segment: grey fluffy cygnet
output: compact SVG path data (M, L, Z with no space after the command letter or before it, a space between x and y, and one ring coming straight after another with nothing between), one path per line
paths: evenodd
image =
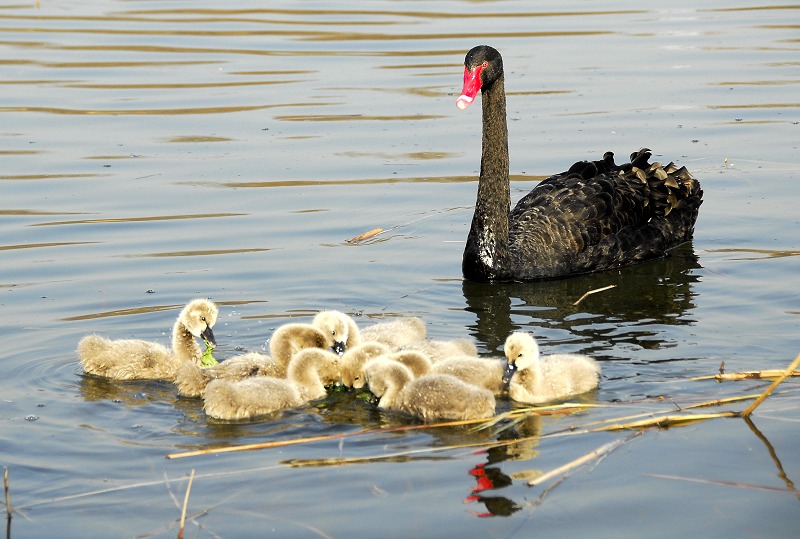
M214 303L205 299L195 299L187 304L182 310L173 326L172 337L172 350L159 343L136 339L111 340L97 335L87 335L78 343L78 351L83 369L87 373L119 380L152 379L173 380L177 371L182 363L189 361L199 364L203 351L195 339L203 339L212 344L216 344L212 329L217 319L218 309Z
M442 374L427 374L415 379L407 366L396 361L380 358L372 361L367 367L365 375L371 392L380 398L379 408L403 411L425 421L478 419L492 417L495 411L495 399L490 391L468 384L453 376Z
M221 379L212 380L205 389L204 398L204 408L207 415L212 418L230 420L250 419L274 413L288 408L300 406L311 400L326 396L326 386L335 384L340 380L339 356L329 351L316 348L309 348L301 351L293 357L287 369L286 379L269 376L255 376L236 381Z
M600 366L591 356L572 354L559 354L540 357L538 344L531 334L516 331L508 337L504 347L507 363L504 380L508 385L510 398L523 403L538 404L561 400L589 391L597 387L599 382Z

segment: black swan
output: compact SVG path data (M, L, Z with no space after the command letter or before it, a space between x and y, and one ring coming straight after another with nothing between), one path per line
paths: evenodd
M483 125L481 166L476 206L462 261L462 272L466 279L476 281L524 281L558 278L616 268L664 256L667 251L691 239L702 196L700 185L684 167L648 162L652 153L646 148L632 154L630 164L615 165L612 152L607 152L600 161L582 161L540 183L510 210L508 139L503 65L500 53L490 46L476 46L465 57L464 85L456 106L465 110L481 90Z

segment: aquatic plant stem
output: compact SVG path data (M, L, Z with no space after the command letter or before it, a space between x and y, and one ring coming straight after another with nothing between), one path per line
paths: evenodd
M183 539L186 514L190 492L195 472L192 468L185 495L182 511L179 530L178 539Z
M617 286L612 284L607 286L596 289L590 290L583 294L578 300L573 303L573 307L579 305L584 299L590 295L611 289Z
M791 376L792 372L800 365L800 354L799 354L780 377L779 377L740 415L746 419L774 390L774 389L788 377Z
M256 450L330 440L355 436L413 430L466 425L482 422L486 419L475 419L471 420L460 420L449 422L370 429L329 435L324 435L311 437L250 444L206 449L165 455L167 459L173 459L220 453Z
M566 473L575 468L591 460L603 457L634 438L642 434L642 431L637 431L624 438L612 441L581 457L540 476L528 482L528 486L535 486L547 481L559 475Z
M8 467L5 467L4 474L4 481L5 501L7 512L7 517L10 522L12 515L12 510L10 500L9 480L9 476Z

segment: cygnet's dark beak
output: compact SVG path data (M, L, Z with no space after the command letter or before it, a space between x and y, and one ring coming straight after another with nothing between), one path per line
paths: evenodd
M202 332L200 336L206 341L207 341L213 345L216 346L216 341L211 327L206 327L206 329Z
M331 348L333 352L340 356L344 354L346 347L345 343L340 341L335 341L332 347Z
M517 369L516 365L512 363L508 363L504 371L502 379L503 387L503 391L508 391L510 384L512 378Z

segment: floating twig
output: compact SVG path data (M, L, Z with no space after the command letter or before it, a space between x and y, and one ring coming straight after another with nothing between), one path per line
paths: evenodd
M379 227L378 227L358 235L345 241L348 243L357 243L371 238L385 231Z
M722 405L745 400L751 400L756 398L760 395L756 394L751 394L749 395L745 395L725 398L712 400L699 403L691 405L687 405L682 408L685 410L703 407L719 406Z
M755 400L741 415L746 418L752 413L754 409L760 405L774 390L782 382L793 373L793 372L800 364L800 353L780 377L779 377Z
M398 452L379 455L356 457L340 457L313 459L289 459L280 463L292 467L313 467L336 466L358 464L362 464L370 462L400 462L411 460L412 456L421 454L462 449L467 449L495 447L497 442L484 442L475 443L430 447L419 449L402 451ZM438 457L428 457L429 461ZM512 441L516 443L517 439Z
M4 474L4 484L5 498L5 502L7 513L7 517L10 522L12 515L12 510L10 500L9 480L9 476L8 467L5 467Z
M616 287L618 285L609 285L604 287L596 289L590 290L583 294L578 300L573 303L573 307L579 305L584 299L590 295L611 289Z
M640 435L641 431L630 434L630 436L610 442L583 456L540 476L528 482L528 486L535 486L545 482L555 477L566 473L575 468L592 460L600 458L605 456L625 443Z
M711 419L725 417L736 417L740 415L738 412L722 412L711 414L668 414L622 424L617 423L590 430L594 432L637 429L652 427L662 428L686 424Z
M757 371L746 371L731 373L722 373L689 378L693 381L714 379L718 381L740 380L759 379L771 379L780 377L784 375L786 371L781 369L769 369ZM800 370L793 370L787 375L793 377L800 376Z
M186 514L190 492L193 480L196 470L192 469L187 486L182 511L179 530L178 535L178 539L183 539Z
M681 476L670 475L666 474L644 474L649 476L658 478L684 481L709 484L745 488L775 492L787 492L792 493L796 492L790 488L751 484L720 480L714 480Z
M517 422L525 419L531 415L546 415L569 414L595 407L606 407L606 405L575 403L561 403L561 404L542 406L534 406L530 407L513 409L497 415L481 424L476 426L473 430L478 431L490 428L507 419L518 418L513 421ZM503 427L504 430L509 427Z
M276 441L206 449L165 455L167 459L173 459L228 452L249 451L324 441L355 436L413 430L468 425L482 422L486 419L476 419L474 420L461 420L449 422L415 425L370 429L344 433Z

